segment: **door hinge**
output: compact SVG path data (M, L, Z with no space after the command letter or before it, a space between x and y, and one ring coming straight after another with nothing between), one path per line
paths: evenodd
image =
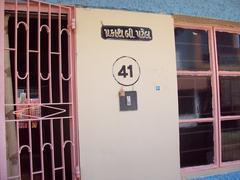
M71 23L71 27L73 31L76 27L76 19L74 18L72 18Z

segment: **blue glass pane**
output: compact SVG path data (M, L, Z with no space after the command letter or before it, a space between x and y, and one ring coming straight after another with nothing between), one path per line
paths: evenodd
M222 138L222 161L224 162L231 161L240 160L240 120L233 120L229 121L225 121L221 122L221 128L222 134L221 132Z
M240 39L238 34L229 33L223 32L216 32L217 46L218 60L219 68L220 70L229 71L239 71L240 69Z
M175 28L175 37L176 53L177 69L180 70L192 70L190 71L199 70L209 70L210 68L210 60L208 42L208 32L203 30L184 29L182 28Z
M220 77L220 98L221 114L222 116L231 115L240 115L240 77Z
M212 117L212 98L211 81L210 77L203 77L183 76L178 76L178 95L179 111L179 115L180 119L186 119L203 118Z
M181 123L180 126L180 161L181 167L185 167L196 166L211 164L213 163L214 152L213 131L213 127L212 123L197 123L193 122L195 123Z

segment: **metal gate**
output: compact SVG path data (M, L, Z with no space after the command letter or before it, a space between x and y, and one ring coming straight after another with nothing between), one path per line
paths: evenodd
M74 84L75 80L74 59L74 45L73 40L75 26L74 21L74 8L32 0L6 0L0 3L0 24L1 50L0 75L3 75L0 90L0 105L4 105L0 109L0 128L1 133L0 158L1 162L0 167L0 179L20 179L24 180L35 179L49 180L74 179L78 178L78 155L76 135L77 134L75 110L75 97Z

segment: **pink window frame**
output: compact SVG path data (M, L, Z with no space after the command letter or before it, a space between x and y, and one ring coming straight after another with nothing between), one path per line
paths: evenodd
M68 20L72 22L71 24L72 32L69 37L70 39L69 48L72 53L70 53L70 59L72 60L69 66L72 72L71 77L72 77L71 84L72 89L71 90L70 98L73 104L72 109L72 113L73 111L72 118L76 120L73 123L73 127L77 127L72 129L72 134L74 135L73 139L74 143L73 154L74 163L72 167L77 169L72 169L73 172L75 172L75 178L80 180L80 169L79 144L78 129L76 124L78 124L77 113L77 104L76 79L76 47L75 22L76 12L74 6L63 6L59 4L54 4L43 2L40 0L26 0L35 3L31 4L31 8L28 4L28 6L20 4L5 2L5 0L1 0L0 3L0 61L0 82L4 82L4 53L5 49L4 44L4 26L5 10L13 10L13 12L16 8L19 10L27 11L36 12L40 15L39 6L41 2L41 12L49 12L49 6L51 6L51 12L58 13L65 13L69 15ZM0 87L0 143L0 163L1 161L0 170L0 179L8 179L7 170L6 144L6 138L5 107L5 88L3 83ZM62 77L63 79L66 77Z
M240 115L228 116L221 116L220 107L220 90L219 77L223 76L227 77L226 76L230 77L231 76L236 76L240 77L240 72L232 71L221 71L219 70L217 64L218 64L218 60L217 58L215 59L216 63L216 67L217 81L218 97L217 97L219 101L218 104L218 114L219 120L218 118L219 124L219 132L221 132L221 122L231 120L238 120L240 119ZM231 28L227 28L218 26L214 26L216 27L213 27L215 50L216 55L217 53L216 31L221 32L234 33L239 34L240 32L240 28L235 28L237 27ZM220 151L219 157L220 165L218 166L223 167L232 167L239 166L240 164L240 160L233 161L229 162L222 162L222 152ZM221 149L222 145L222 140L220 135L219 137L219 149Z
M240 29L236 28L224 28L220 26L199 25L187 23L175 23L175 27L183 28L188 29L195 29L204 30L208 31L209 48L210 58L210 71L197 71L181 70L177 70L177 75L186 76L186 75L191 76L200 76L211 77L212 93L213 96L212 99L213 118L207 118L180 120L179 124L180 123L201 122L212 122L214 131L213 138L214 136L214 162L213 164L191 167L181 168L181 173L185 174L202 171L212 169L216 169L222 167L232 167L239 166L240 162L239 160L237 161L227 162L223 163L221 158L222 154L221 149L221 121L225 120L229 120L240 119L240 116L227 116L221 117L220 110L220 99L219 76L240 76L240 72L236 72L220 71L218 69L217 48L216 43L216 31L220 31L232 33L239 33Z

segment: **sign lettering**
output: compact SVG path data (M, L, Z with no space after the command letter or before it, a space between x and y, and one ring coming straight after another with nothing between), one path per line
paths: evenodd
M148 41L152 40L152 32L150 28L143 27L127 26L107 26L103 25L101 29L101 36L103 39L107 39L124 40L129 40L144 41Z

